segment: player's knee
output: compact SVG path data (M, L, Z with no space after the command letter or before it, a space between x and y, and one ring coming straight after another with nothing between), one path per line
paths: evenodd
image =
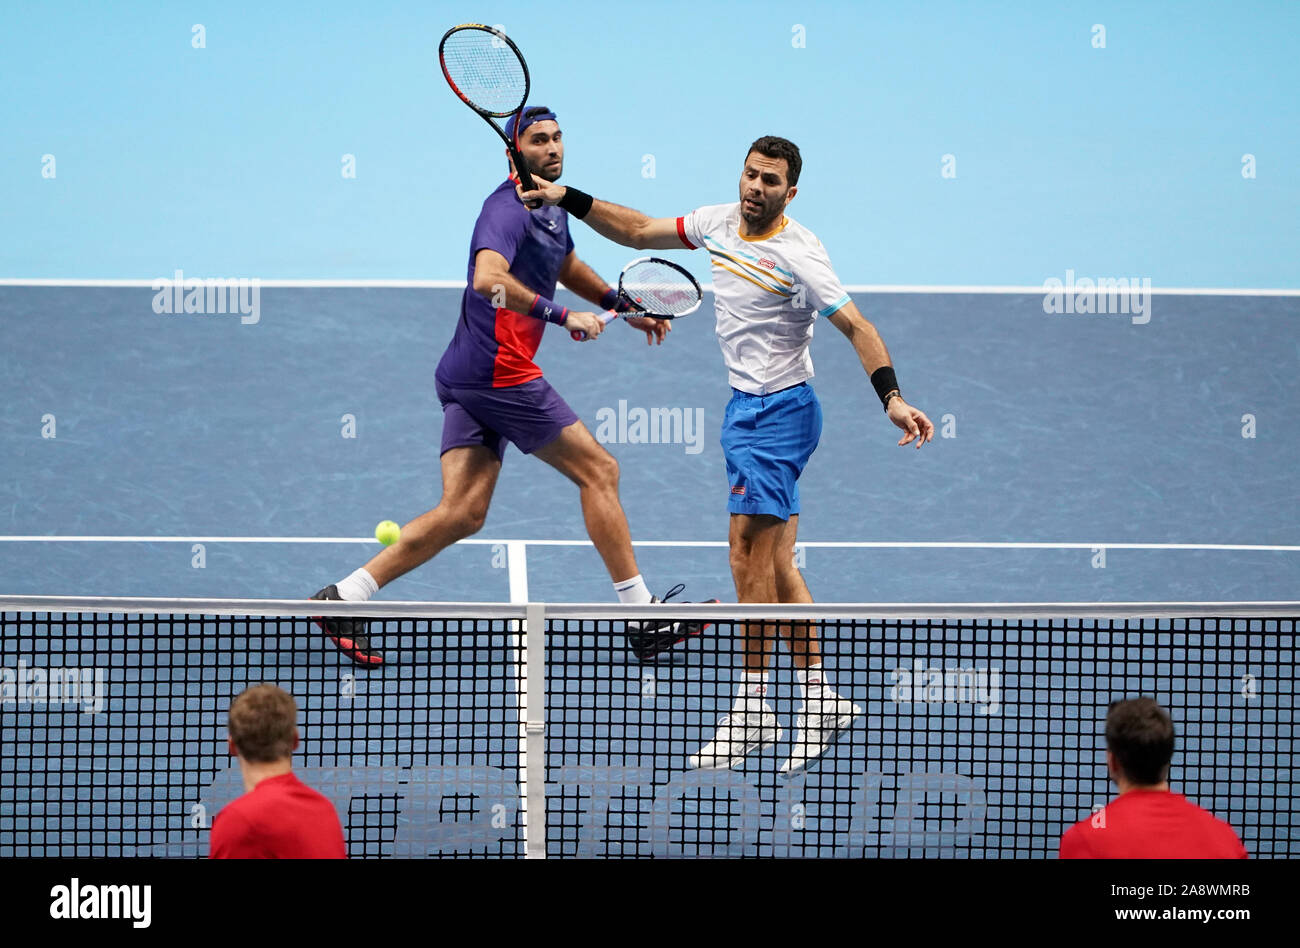
M606 451L604 458L604 468L603 475L607 482L616 488L620 478L620 466L618 460Z
M752 568L755 561L753 543L742 537L734 540L730 545L729 557L731 569L735 573L745 572Z
M618 462L611 454L603 450L593 456L587 466L586 486L595 487L617 492L620 474L620 467Z
M487 513L487 505L469 502L448 503L444 501L443 507L446 513L448 530L459 540L473 535L481 530L485 524Z
M774 560L774 571L778 585L792 586L799 580L799 572L793 561L793 555L791 551L783 550L777 554Z
M487 513L487 506L472 506L463 513L461 521L461 526L465 537L471 536L479 532L485 524Z

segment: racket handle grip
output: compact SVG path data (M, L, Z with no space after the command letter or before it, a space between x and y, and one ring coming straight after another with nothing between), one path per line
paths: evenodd
M534 181L526 166L526 162L516 147L512 145L510 149L522 190L526 192L535 190L536 186ZM533 211L543 206L543 202L536 200L524 203Z
M602 321L606 324L623 314L618 313L614 311L605 311L602 315ZM588 337L585 332L578 330L571 331L571 338L575 341L583 341Z

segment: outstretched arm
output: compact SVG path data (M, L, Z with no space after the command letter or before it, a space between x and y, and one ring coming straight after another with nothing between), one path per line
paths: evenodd
M906 433L897 444L906 445L915 439L917 449L933 439L934 426L924 413L906 403L894 384L882 383L881 379L892 379L893 373L889 354L882 339L873 324L863 316L851 300L829 316L831 323L849 339L880 397L885 400L885 409L891 421Z
M639 211L609 202L591 198L581 192L535 177L536 189L525 193L517 182L516 189L526 206L530 201L541 200L544 204L563 206L603 236L617 243L637 249L681 249L685 246L677 228L677 218L651 218Z

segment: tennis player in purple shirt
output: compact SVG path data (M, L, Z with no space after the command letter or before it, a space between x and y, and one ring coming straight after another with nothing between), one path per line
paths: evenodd
M656 603L638 569L618 491L619 468L616 460L598 443L533 361L547 323L585 332L588 340L596 339L607 326L595 312L569 310L553 301L558 283L604 310L616 307L619 294L575 254L565 210L550 206L530 212L518 198L512 173L486 198L472 234L465 291L455 334L437 367L434 384L444 412L441 452L443 495L437 507L402 527L400 539L344 579L317 592L312 599L365 601L393 580L433 558L446 547L477 532L484 523L508 442L553 466L578 486L587 531L606 567L622 604ZM519 147L532 175L553 182L562 174L564 146L556 115L544 106L525 108L519 123ZM644 661L708 626L673 620L627 621L628 646ZM367 620L318 616L317 621L334 643L357 664L376 667L384 661L369 639ZM643 317L621 321L646 334L647 343L661 343L671 327L666 321ZM669 599L685 588L677 585L662 598ZM506 126L507 136L514 136L513 119Z

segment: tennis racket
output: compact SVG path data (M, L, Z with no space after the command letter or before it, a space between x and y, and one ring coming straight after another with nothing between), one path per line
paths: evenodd
M701 305L702 292L696 279L681 266L661 258L643 257L629 263L619 276L618 297L635 309L631 312L606 311L602 318L606 324L620 316L626 319L647 316L663 319L680 318L694 312ZM575 341L586 340L586 333L576 329L570 334Z
M446 31L439 44L440 65L446 81L459 98L486 121L502 140L510 151L523 191L534 191L534 183L518 147L518 131L520 120L530 89L529 73L523 55L512 41L501 32L480 24L463 24ZM514 115L514 136L508 136L493 118L507 118ZM541 202L533 202L530 207L539 207Z

